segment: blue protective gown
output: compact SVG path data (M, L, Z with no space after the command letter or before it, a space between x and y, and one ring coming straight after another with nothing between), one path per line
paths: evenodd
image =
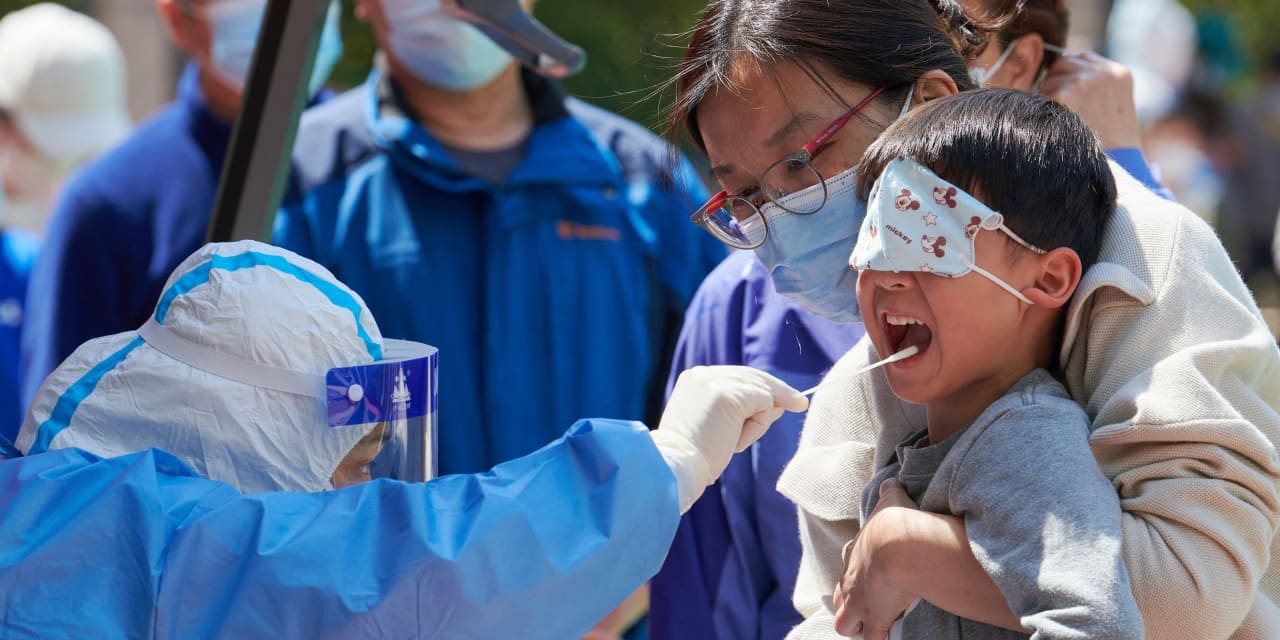
M385 335L421 341L441 348L439 462L442 473L469 473L530 452L556 436L564 425L581 416L656 417L669 355L685 308L703 277L726 254L722 244L687 221L690 210L707 195L685 162L673 182L669 147L637 124L563 96L551 81L526 73L523 80L536 118L525 156L504 183L496 186L464 172L428 131L406 116L380 71L375 70L366 84L304 114L295 146L296 179L276 222L276 243L322 264L363 297Z
M707 490L682 521L665 565L652 582L650 632L655 640L687 638L731 640L781 637L802 619L790 603L801 553L795 505L775 491L777 478L796 450L804 414L785 413L756 444L734 458L718 482ZM863 334L861 324L840 324L815 316L776 291L767 272L751 251L734 252L711 273L698 291L688 311L672 370L672 380L683 369L706 364L743 364L771 372L799 390L812 387Z
M271 638L275 640L330 638L578 638L657 570L674 533L678 516L676 483L642 424L605 419L576 423L564 437L534 453L482 474L444 477L422 485L381 480L331 492L240 494L224 484L201 478L168 453L154 449L106 461L74 448L5 461L0 443L0 636L7 638Z
M16 228L0 229L0 437L15 439L23 418L25 405L20 398L20 344L24 318L24 308L31 270L39 250L40 242L36 236Z
M775 491L778 477L796 450L803 416L786 412L759 442L733 458L727 470L682 519L666 563L652 582L650 628L653 640L700 639L782 639L801 618L791 602L801 554L795 505ZM775 291L768 273L751 252L736 252L716 268L699 289L687 313L671 375L696 365L745 364L773 373L800 390L813 386L864 333L860 325L839 325L809 313L803 307ZM1173 195L1156 180L1138 148L1110 150L1107 155L1156 193L1171 200Z

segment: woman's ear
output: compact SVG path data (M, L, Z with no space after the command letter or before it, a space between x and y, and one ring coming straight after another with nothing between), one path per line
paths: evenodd
M1079 257L1074 250L1060 246L1036 258L1038 274L1032 286L1022 289L1022 293L1039 307L1055 309L1065 305L1069 302L1077 287L1082 276L1082 264Z
M1020 37L1011 45L1013 49L1005 63L997 73L997 85L1024 91L1031 91L1035 84L1044 58L1044 44L1043 39L1038 33L1029 33Z
M916 80L915 89L912 95L912 109L932 99L958 94L958 88L953 78L945 72L939 69L933 69L926 72Z

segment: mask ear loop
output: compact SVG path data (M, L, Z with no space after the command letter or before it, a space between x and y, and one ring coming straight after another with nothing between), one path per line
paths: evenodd
M900 112L895 120L899 120L907 114L911 106L914 93L915 84L914 80L909 87L908 93Z
M1046 251L1028 243L1003 224L1003 215L995 213L982 222L980 226L984 230L999 230L1025 248L1039 255L1044 255ZM966 260L966 265L973 271L985 277L1023 302L1029 305L1036 304L1019 291L993 274L980 267L972 261Z
M1049 69L1042 65L1031 88L1031 93L1040 94L1040 86L1049 73ZM1074 54L1070 50L1045 42L1042 43L1043 50L1057 54L1060 58L1069 56Z
M1007 45L1002 53L991 66L985 69L980 67L976 67L970 70L970 76L980 88L985 88L986 83L994 73L999 70L1011 55L1020 38L1016 38Z

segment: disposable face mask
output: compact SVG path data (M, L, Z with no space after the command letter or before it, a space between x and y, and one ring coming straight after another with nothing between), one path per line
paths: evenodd
M452 91L465 91L475 89L491 82L513 61L511 55L473 26L443 13L439 0L383 0L387 20L391 28L390 47L397 60L416 76L434 87Z
M66 178L75 166L73 162L51 160L27 151L10 148L0 150L0 176L4 177L0 185L0 225L17 227L36 233L42 233L45 221L55 202L57 194Z
M989 68L973 67L969 68L969 72L970 76L976 85L981 88L986 86L986 84L990 79L1003 65L1011 55L1018 40L1016 39L1009 43L996 61Z
M211 55L213 64L218 73L235 87L242 88L247 79L266 6L265 0L220 0L210 4L206 10L212 29ZM308 86L310 96L314 96L320 91L342 54L342 42L340 30L341 5L335 1L330 3Z
M1025 303L1032 304L1021 292L976 264L975 239L981 230L999 230L1029 250L1041 254L1045 251L1027 243L1003 224L1003 216L910 158L900 158L890 162L872 190L856 246L848 262L851 267L861 270L924 272L947 277L961 277L973 271L987 278Z
M856 322L860 320L856 297L857 274L847 266L848 248L854 244L859 223L865 213L865 205L857 199L856 187L858 174L856 166L826 181L828 195L825 205L814 214L796 215L771 202L761 209L770 229L764 244L754 250L757 256L769 271L777 291L799 302L811 312L838 322ZM785 197L781 202L786 206L805 206L806 201L822 198L821 186L816 185Z
M855 242L857 230L866 214L866 205L856 196L857 172L857 165L825 181L828 199L817 212L806 215L791 214L784 208L801 211L814 209L822 197L822 185L816 185L789 195L779 200L782 206L770 202L760 209L770 228L764 243L753 251L770 273L777 291L799 302L811 312L834 321L847 323L861 321L856 296L857 273L848 266L848 252ZM914 88L913 84L897 118L903 117L910 107ZM743 228L749 236L755 232Z

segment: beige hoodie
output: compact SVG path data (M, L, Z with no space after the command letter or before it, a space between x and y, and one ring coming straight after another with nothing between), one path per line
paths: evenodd
M1270 563L1280 516L1280 352L1255 303L1213 231L1190 211L1153 194L1113 163L1120 203L1106 230L1100 259L1085 275L1070 306L1061 357L1066 387L1092 418L1091 446L1102 468L1120 494L1124 515L1124 556L1149 638L1280 638L1280 563ZM865 339L835 365L812 403L797 454L779 479L778 490L799 505L803 553L794 602L806 619L788 638L833 638L831 592L843 569L841 549L858 531L859 491L904 436L925 426L923 408L902 403L890 391L883 373L849 375L876 357Z

